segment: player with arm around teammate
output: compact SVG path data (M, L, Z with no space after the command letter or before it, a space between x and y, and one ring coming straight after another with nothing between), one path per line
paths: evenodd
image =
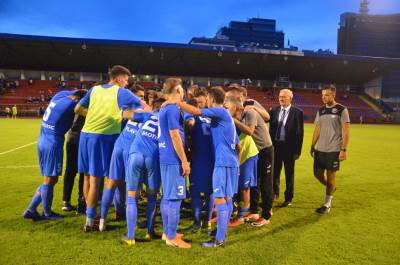
M106 84L95 86L91 88L83 99L78 104L75 109L75 112L86 117L85 123L81 133L79 146L78 163L78 171L85 174L84 185L84 194L87 206L86 211L86 222L84 226L84 231L88 232L96 230L94 223L94 219L96 216L98 195L101 179L109 175L109 167L114 144L121 130L121 125L122 119L121 110L126 106L130 106L136 103L141 105L146 108L147 104L136 97L133 93L126 89L128 79L131 74L127 68L117 65L112 68L109 73L110 81Z
M185 113L184 117L188 133L191 138L191 147L190 145L191 157L190 190L192 210L194 219L194 223L190 228L191 232L199 232L202 226L209 228L211 225L210 221L214 205L212 197L212 177L214 161L214 153L211 134L211 119L209 118L198 116L194 116L188 113ZM193 93L196 106L202 109L207 107L207 90L198 87ZM202 218L201 214L203 203L201 195L202 193L204 195L206 211L206 215Z
M238 172L240 148L239 141L233 120L229 111L223 107L225 96L224 90L220 87L214 87L209 90L208 99L209 108L201 109L194 107L183 102L178 102L171 100L166 104L175 104L184 111L197 116L207 117L211 118L211 130L215 159L212 184L213 186L213 196L217 211L217 226L216 237L210 241L201 244L205 247L219 247L224 245L227 233L227 228L233 209L232 197L237 193L238 185Z
M186 198L186 181L185 176L190 175L190 166L185 153L184 145L183 116L181 110L175 105L168 105L160 109L159 116L159 147L160 169L162 184L162 198L160 206L163 224L163 233L167 245L182 248L191 248L190 244L182 240L181 235L177 234L177 231L180 218L180 208L182 200ZM182 82L180 78L168 78L163 85L163 93L166 99L177 102L183 101L184 92L182 86Z

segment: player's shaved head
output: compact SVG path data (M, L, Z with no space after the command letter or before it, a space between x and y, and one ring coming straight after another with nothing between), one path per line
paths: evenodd
M247 97L247 90L246 88L239 85L235 83L236 84L231 84L227 89L227 91L236 91L240 93L245 97Z
M333 93L334 94L336 94L336 87L333 85L329 85L322 88L324 89L321 90L324 90L322 91L327 90Z
M230 96L225 98L225 104L228 104L238 109L239 110L243 109L243 105L239 98Z
M236 90L232 89L234 90L228 90L226 93L226 97L239 98L240 100L241 94L239 91L240 90Z
M163 94L167 95L171 95L177 93L178 88L182 85L182 80L179 78L175 77L171 77L166 79L163 85L163 91L162 89Z
M232 116L232 117L240 119L241 113L242 115L243 107L242 103L240 99L241 98L229 96L231 97L226 97L225 100L224 106L227 108Z

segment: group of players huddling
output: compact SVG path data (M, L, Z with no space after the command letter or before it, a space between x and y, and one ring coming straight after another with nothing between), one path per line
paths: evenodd
M196 87L185 92L180 78L169 78L164 81L161 95L147 103L126 88L131 74L125 67L117 65L110 70L110 81L106 84L96 85L87 91L81 90L58 92L52 99L43 117L40 135L37 146L40 168L44 181L37 189L28 208L24 213L24 218L35 220L53 220L65 217L52 211L53 191L62 170L63 158L64 134L71 128L75 115L85 116L86 120L80 133L78 157L78 172L84 173L83 193L86 204L86 220L84 231L106 231L107 214L117 189L121 188L120 195L126 199L126 212L127 234L122 240L129 245L134 245L138 216L138 202L141 192L146 194L147 239L163 238L167 245L182 248L191 248L191 244L183 240L183 234L177 232L180 219L181 202L185 199L188 186L190 195L194 222L191 230L199 231L203 227L208 228L214 212L216 221L216 230L209 231L212 239L201 244L205 247L219 247L225 244L228 226L238 226L249 220L253 226L261 226L271 223L273 194L272 183L273 146L265 123L269 118L268 112L256 101L248 102L244 88L238 85L231 85L226 93L222 87L202 88ZM161 192L160 208L163 230L159 236L154 229L160 186ZM250 201L250 188L261 190L261 201L262 215L258 214L258 195L255 203ZM102 178L107 178L106 187L100 199ZM234 199L239 207L236 216L232 217ZM97 205L101 198L100 221L97 217ZM41 216L36 210L41 202L44 210ZM203 204L207 213L202 217ZM249 126L248 121L258 125ZM313 148L319 137L315 137ZM324 170L320 180L324 181ZM262 176L257 176L257 172L262 172Z

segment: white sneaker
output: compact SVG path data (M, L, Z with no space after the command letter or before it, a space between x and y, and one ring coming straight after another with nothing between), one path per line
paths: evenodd
M99 231L101 232L106 231L106 220L104 219L100 219L99 226Z

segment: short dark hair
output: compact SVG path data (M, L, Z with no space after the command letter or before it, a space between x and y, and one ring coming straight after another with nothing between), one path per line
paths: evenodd
M209 91L209 96L214 99L215 103L219 104L223 104L225 99L225 92L222 87L218 86L216 87L212 87Z
M144 87L138 84L136 84L131 87L131 91L136 94L138 91L143 91L143 92L145 91Z
M162 104L167 100L163 98L158 98L154 100L153 103L153 108L160 109Z
M329 90L334 93L336 93L336 87L333 85L328 85L324 86L322 90Z
M74 92L73 96L74 96L80 100L81 99L86 95L87 91L86 89L78 89Z
M197 107L198 107L198 103L196 99L192 98L191 100L190 98L187 102L187 104Z
M132 87L136 84L136 80L131 76L129 76L128 81L127 89L128 88L130 90L132 90Z
M203 87L197 87L199 88L195 89L194 93L194 97L198 97L202 96L206 97L208 94L207 88Z
M163 90L161 91L165 94L169 95L177 92L176 91L177 86L182 85L182 81L180 78L176 77L171 77L166 79L163 85Z
M192 91L193 91L193 93L200 87L197 85L192 85L187 88L187 92Z
M121 75L126 75L131 76L131 74L130 70L125 67L121 65L116 65L112 67L109 73L109 75L110 79L114 79Z

